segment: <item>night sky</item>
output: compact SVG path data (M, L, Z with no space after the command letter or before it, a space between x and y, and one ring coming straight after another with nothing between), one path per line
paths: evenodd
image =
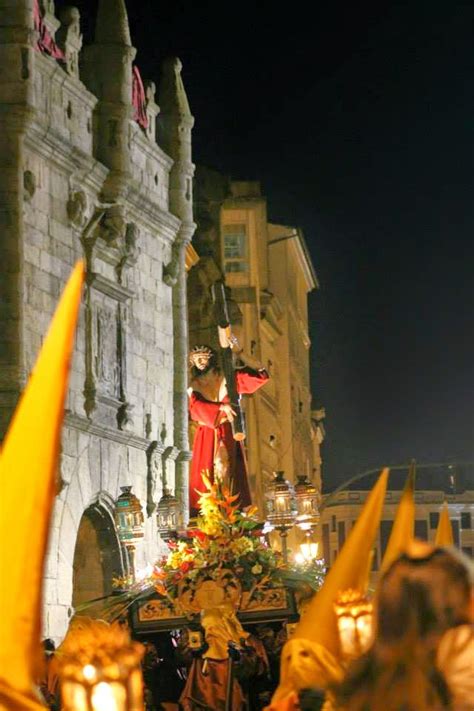
M325 406L327 436L323 451L326 487L369 468L416 459L420 462L474 459L474 373L473 270L474 266L473 191L474 47L472 41L474 7L470 1L381 3L285 3L281 9L269 2L212 3L127 0L132 36L143 77L159 81L159 65L166 55L178 55L184 63L183 77L196 123L193 136L195 162L215 167L238 179L259 179L268 201L270 220L302 226L322 288L310 296L312 384L315 406ZM75 2L83 12L86 37L90 35L96 1Z

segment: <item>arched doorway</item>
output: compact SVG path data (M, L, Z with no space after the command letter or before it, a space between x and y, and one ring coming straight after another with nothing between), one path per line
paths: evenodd
M73 607L112 593L112 578L123 575L123 567L120 547L111 518L107 511L99 505L91 505L83 514L79 526L74 553L73 570L73 596L72 601Z

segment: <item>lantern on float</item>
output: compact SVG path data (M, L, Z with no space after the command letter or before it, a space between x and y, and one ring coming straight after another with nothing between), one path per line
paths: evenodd
M279 531L282 544L282 551L285 562L287 561L288 552L287 547L287 538L288 532L293 526L295 521L294 498L292 488L290 484L284 477L284 471L277 471L271 484L268 489L266 497L267 515L267 519L272 526Z
M297 514L296 519L296 523L302 530L309 531L315 527L319 521L319 513L318 504L319 496L318 491L312 482L309 481L306 475L297 475L298 482L295 487L295 497Z
M164 542L177 536L178 525L179 521L179 503L176 497L166 488L164 488L162 496L157 506L157 522L158 532Z
M120 495L115 503L114 516L118 535L120 542L124 544L127 550L129 558L129 565L132 578L134 578L135 570L135 549L136 543L144 537L144 517L141 504L139 500L132 492L132 486L122 486Z
M306 542L300 544L299 549L300 549L295 555L295 560L297 564L302 565L306 565L311 563L317 559L319 546L317 542Z
M370 645L372 639L373 621L373 603L358 590L348 589L339 594L334 604L334 610L336 615L340 642L343 655L349 659L356 658L366 651Z
M127 630L116 623L110 625L101 620L89 620L85 623L70 629L57 654L59 679L61 692L61 708L65 711L143 711L143 682L140 664L144 649L141 644L131 641Z

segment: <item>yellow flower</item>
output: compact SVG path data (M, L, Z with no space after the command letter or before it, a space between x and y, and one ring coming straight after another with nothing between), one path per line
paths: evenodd
M257 563L256 563L251 569L252 574L257 575L261 573L263 569L261 565Z
M253 550L253 546L252 542L249 538L245 537L241 537L233 540L230 542L229 547L233 554L238 557L244 555L249 552Z

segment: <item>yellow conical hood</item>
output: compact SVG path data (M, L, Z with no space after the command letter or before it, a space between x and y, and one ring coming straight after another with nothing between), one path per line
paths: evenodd
M448 505L445 501L440 514L439 520L434 542L436 546L454 546L454 538L452 526L449 515Z
M395 559L405 550L407 545L414 539L415 508L414 493L415 487L416 467L415 462L411 462L409 472L397 510L390 536L381 566L381 573L385 572Z
M303 638L320 644L337 658L341 658L337 622L333 606L338 593L349 588L366 591L368 583L373 546L379 526L387 484L389 469L384 469L368 497L357 520L329 572L322 587L310 604L302 620L295 629L292 638Z
M0 456L0 611L0 707L4 702L9 710L42 708L33 693L33 683L38 677L42 661L42 651L40 646L42 577L51 513L54 501L60 436L74 336L83 280L84 267L81 261L76 266L66 286L28 383L13 416Z

